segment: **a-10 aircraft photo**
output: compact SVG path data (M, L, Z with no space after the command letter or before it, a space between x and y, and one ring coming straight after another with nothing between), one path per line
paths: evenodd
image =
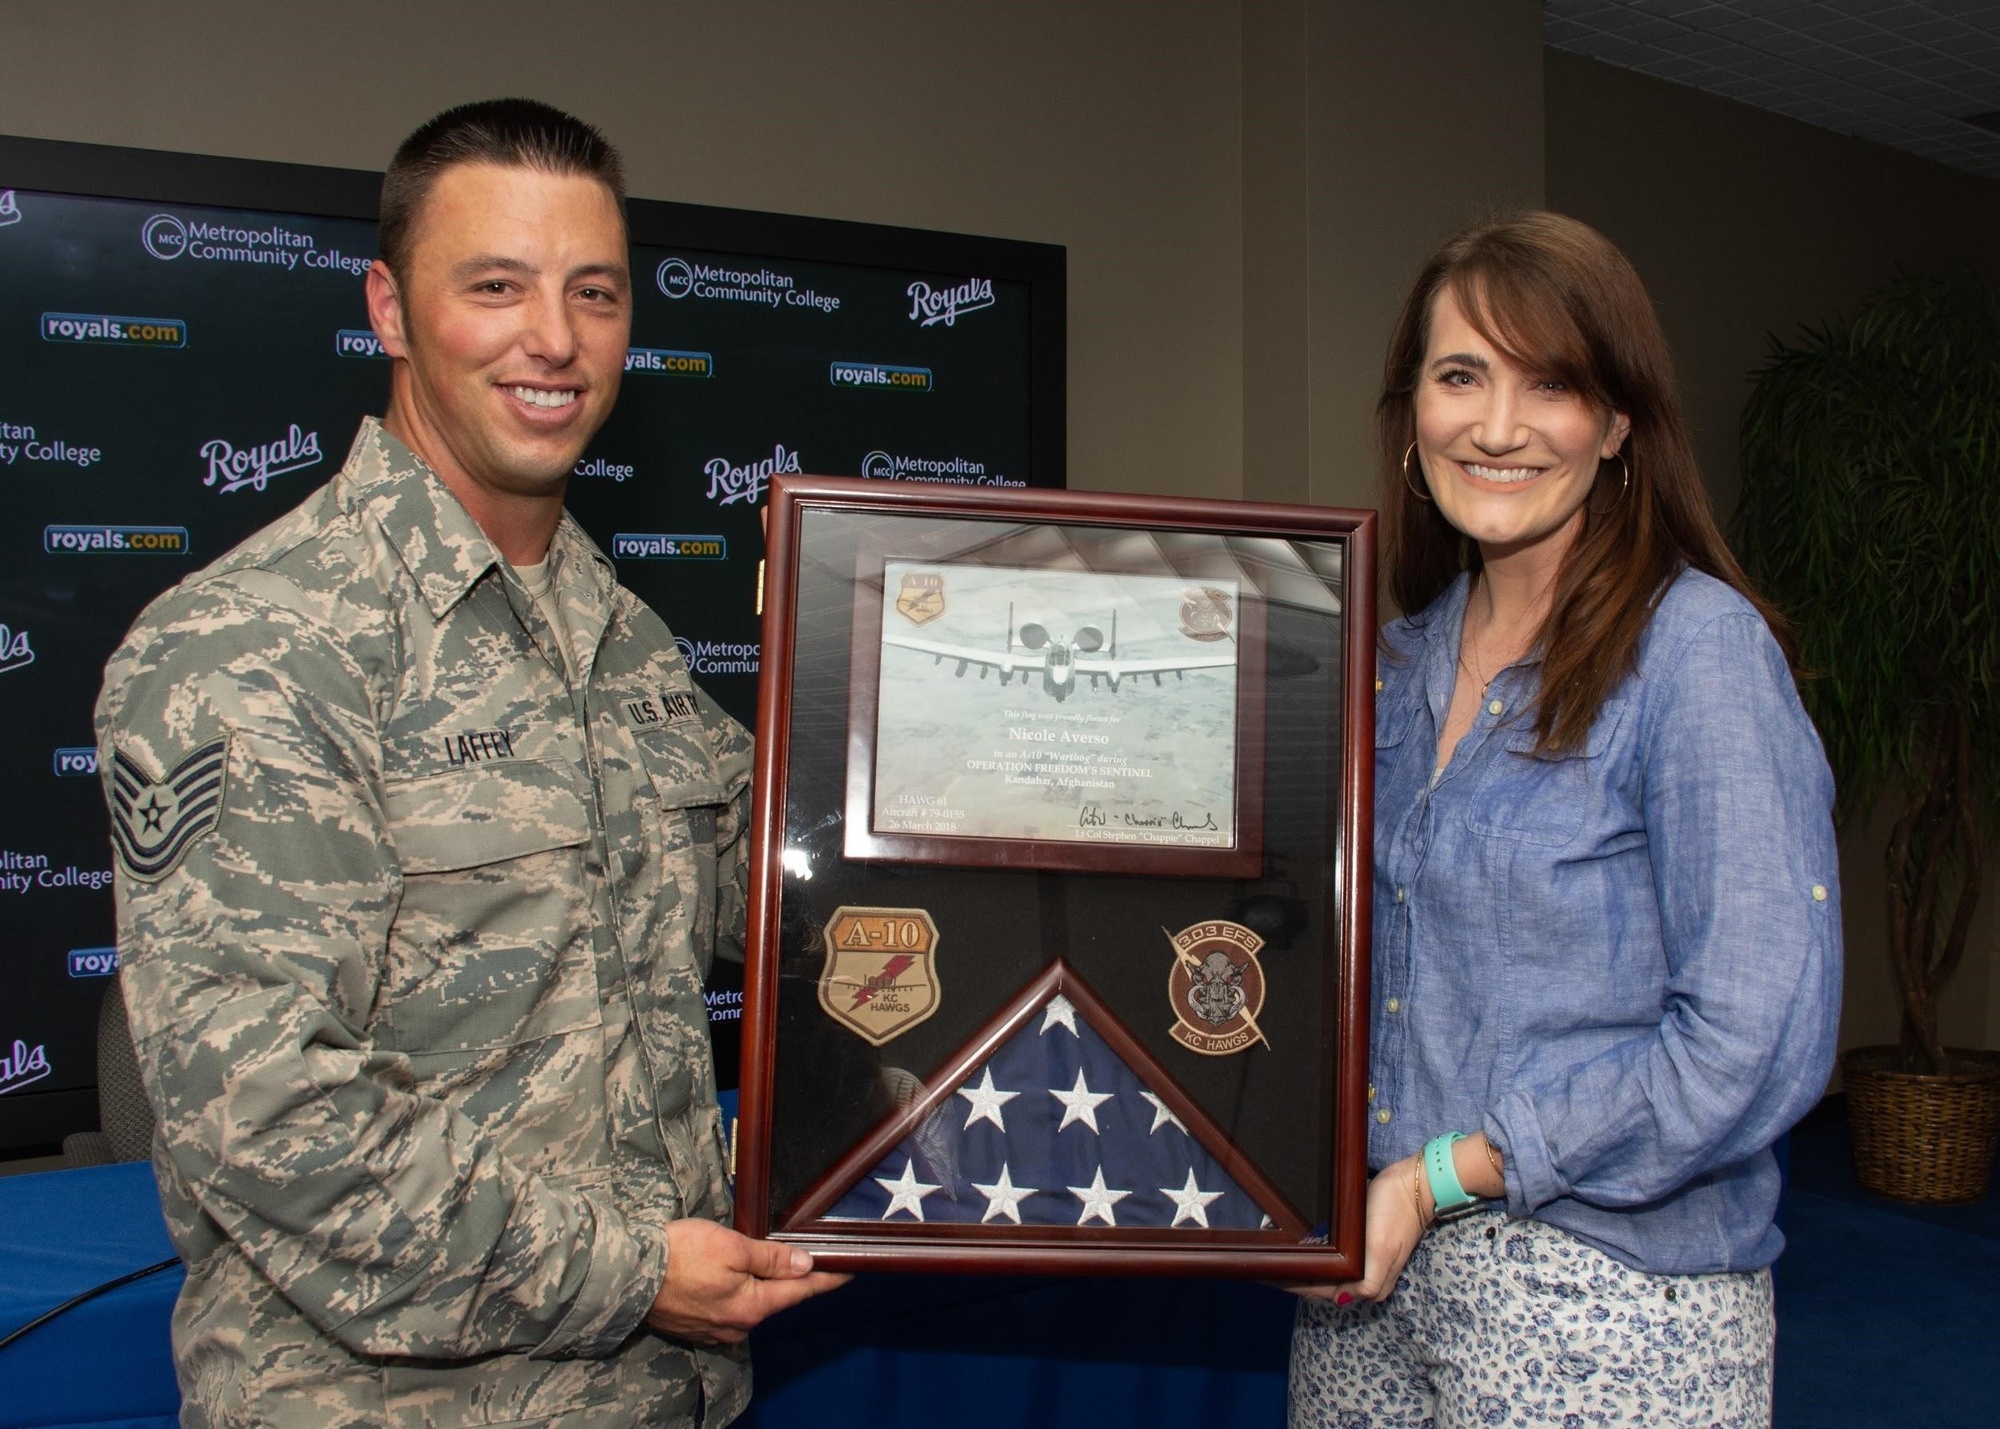
M934 656L936 662L957 661L956 675L962 679L970 667L978 666L982 680L990 671L999 673L999 686L1009 686L1017 674L1025 678L1039 671L1043 690L1061 704L1077 687L1077 676L1088 675L1093 688L1107 681L1114 694L1126 678L1151 675L1156 686L1167 673L1183 677L1187 671L1233 667L1236 663L1233 638L1222 652L1170 658L1120 658L1117 654L1117 611L1112 611L1109 644L1098 625L1082 625L1068 639L1052 636L1045 626L1031 621L1018 627L1018 649L1013 607L1010 603L1004 653L885 631L884 644Z

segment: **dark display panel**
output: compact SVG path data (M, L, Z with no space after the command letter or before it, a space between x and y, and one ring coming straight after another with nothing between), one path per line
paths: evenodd
M0 948L0 1149L46 1143L95 1124L95 1023L106 976L116 968L107 824L95 771L91 716L105 659L148 599L297 504L338 469L361 415L384 410L389 368L368 328L363 294L379 175L0 138L0 366L0 473L11 498L0 526L0 904L14 910ZM698 681L746 724L755 714L761 521L770 476L786 471L993 486L1063 485L1063 252L1057 247L635 200L630 210L635 300L631 352L617 410L576 468L569 506L632 588L668 620ZM722 1084L734 1084L741 985L732 966L714 979L710 1019Z

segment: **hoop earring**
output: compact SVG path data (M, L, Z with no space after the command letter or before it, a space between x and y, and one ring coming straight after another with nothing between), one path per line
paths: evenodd
M1433 499L1413 481L1410 466L1411 457L1414 453L1416 442L1412 441L1405 453L1402 463L1402 470L1406 486L1421 502L1430 503Z
M1593 514L1601 517L1610 515L1617 510L1625 498L1630 488L1633 471L1633 466L1629 458L1622 451L1615 454L1621 465L1621 486L1618 494L1610 504L1601 508L1592 507Z

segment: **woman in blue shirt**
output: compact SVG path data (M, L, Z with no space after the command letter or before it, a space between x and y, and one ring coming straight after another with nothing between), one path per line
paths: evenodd
M1378 691L1368 1225L1363 1279L1307 1291L1293 1342L1291 1414L1295 1426L1768 1424L1779 1173L1769 1146L1823 1093L1834 1051L1842 960L1830 776L1787 665L1784 622L1750 588L1709 511L1653 306L1624 255L1585 224L1533 212L1473 228L1449 243L1422 272L1391 341L1376 422L1384 463L1386 566L1404 616L1382 632Z

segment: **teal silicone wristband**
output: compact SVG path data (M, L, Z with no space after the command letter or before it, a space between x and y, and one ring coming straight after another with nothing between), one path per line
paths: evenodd
M1465 1133L1454 1132L1438 1136L1426 1143L1422 1155L1426 1178L1434 1202L1434 1214L1441 1216L1477 1203L1478 1199L1465 1190L1457 1174L1451 1153L1452 1144L1465 1138Z

